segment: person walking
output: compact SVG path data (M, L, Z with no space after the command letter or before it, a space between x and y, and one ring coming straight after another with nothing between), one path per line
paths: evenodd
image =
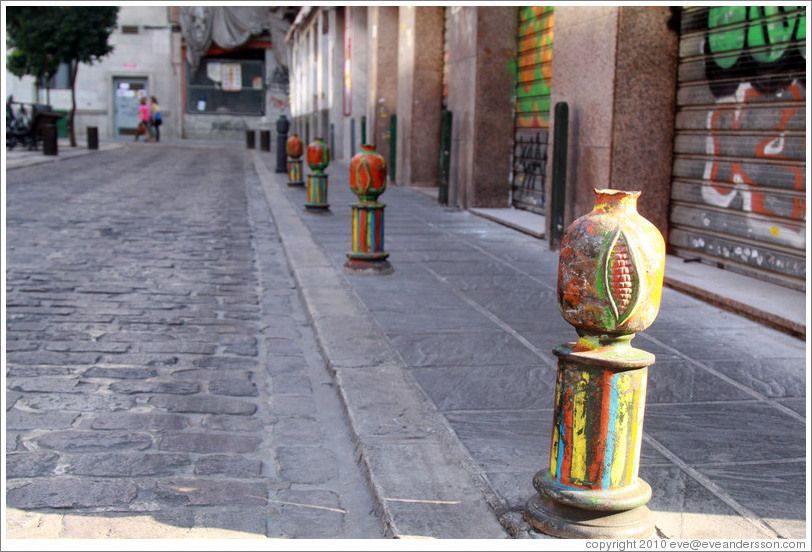
M149 132L150 118L150 110L146 103L147 102L146 97L141 97L139 109L139 122L134 139L136 141L138 141L138 137L143 134L148 135L145 139L146 142L154 141Z
M155 141L160 142L160 127L162 123L162 119L160 107L158 101L155 96L151 96L150 110L152 127L154 130L154 135Z

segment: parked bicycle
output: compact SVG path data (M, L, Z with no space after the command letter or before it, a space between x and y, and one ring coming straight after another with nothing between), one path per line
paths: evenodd
M14 102L10 96L6 108L6 116L7 134L6 143L7 149L12 149L18 144L25 146L30 150L37 150L38 142L44 139L44 129L49 125L55 125L65 115L52 111L51 105L39 104L26 104L19 102Z
M17 144L30 147L33 143L33 137L31 134L31 117L29 109L24 103L13 101L13 97L9 96L6 106L6 145L7 149L13 149Z

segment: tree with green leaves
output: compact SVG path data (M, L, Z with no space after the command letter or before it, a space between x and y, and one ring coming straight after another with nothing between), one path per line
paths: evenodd
M31 75L39 79L48 79L55 74L61 63L68 63L72 105L69 117L70 144L75 147L74 118L76 108L75 91L76 77L80 63L92 64L112 52L114 48L107 42L116 25L119 7L51 6L8 6L6 10L7 54L7 69L16 76Z

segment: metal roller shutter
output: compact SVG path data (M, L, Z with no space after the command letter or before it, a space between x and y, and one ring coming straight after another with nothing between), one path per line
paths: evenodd
M529 6L518 9L518 42L516 72L516 91L515 132L512 158L511 191L512 204L516 207L544 214L545 183L547 167L547 147L549 134L550 93L553 46L553 7L537 6Z
M805 289L806 267L806 135L805 79L806 75L806 9L798 6L723 6L683 8L682 14L669 239L670 252L686 258L693 258L797 289Z

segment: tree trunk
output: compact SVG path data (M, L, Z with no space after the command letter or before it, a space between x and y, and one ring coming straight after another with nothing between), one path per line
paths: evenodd
M74 127L74 118L76 109L75 88L76 77L78 72L79 63L74 61L70 65L71 68L70 75L71 98L72 104L68 122L68 128L71 148L77 146Z

